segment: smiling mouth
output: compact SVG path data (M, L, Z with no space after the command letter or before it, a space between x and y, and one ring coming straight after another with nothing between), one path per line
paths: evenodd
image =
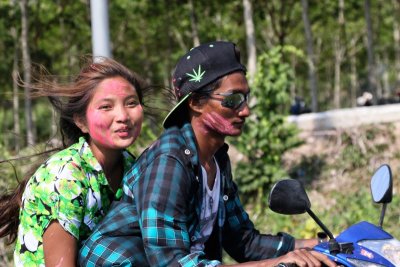
M118 127L116 131L128 131L132 128L130 126L126 125L121 125L121 126L119 129Z
M130 130L130 128L122 128L124 129L119 129L114 132L121 133L128 133Z

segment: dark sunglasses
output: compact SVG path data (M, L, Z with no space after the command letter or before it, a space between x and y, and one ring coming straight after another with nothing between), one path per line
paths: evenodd
M250 95L250 92L249 92L245 94L241 92L231 92L227 93L215 93L211 95L219 95L224 97L222 99L213 97L209 95L210 98L221 101L221 105L228 108L233 109L237 109L242 106L244 102L248 103Z

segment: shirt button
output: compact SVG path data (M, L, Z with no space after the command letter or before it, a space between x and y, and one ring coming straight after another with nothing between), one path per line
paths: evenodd
M58 197L57 193L54 192L50 194L50 198L52 202L57 202L58 201Z
M230 198L226 195L224 195L223 198L224 201L226 201Z
M192 242L196 241L198 239L194 236L192 236L191 239Z
M187 155L191 155L189 154L191 153L189 149L185 149L184 153Z

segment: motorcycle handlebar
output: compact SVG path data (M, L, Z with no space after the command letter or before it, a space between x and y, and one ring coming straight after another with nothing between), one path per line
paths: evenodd
M276 266L274 267L298 267L298 265L294 263L280 263ZM344 267L344 265L337 265L337 267ZM324 263L322 266L326 266Z

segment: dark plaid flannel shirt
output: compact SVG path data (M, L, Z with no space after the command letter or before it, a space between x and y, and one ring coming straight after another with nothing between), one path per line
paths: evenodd
M124 195L122 200L114 203L110 211L81 248L79 258L79 264L85 266L109 266L113 265L130 266L216 266L221 264L222 247L238 262L257 260L280 256L294 249L294 238L284 233L273 235L265 235L258 232L244 210L238 196L236 184L232 181L230 161L227 152L228 146L224 145L215 156L221 169L221 189L219 202L218 219L211 237L204 252L190 252L191 243L199 237L199 219L202 200L202 179L193 130L190 124L185 124L182 128L174 127L165 130L161 137L141 155L124 179Z

